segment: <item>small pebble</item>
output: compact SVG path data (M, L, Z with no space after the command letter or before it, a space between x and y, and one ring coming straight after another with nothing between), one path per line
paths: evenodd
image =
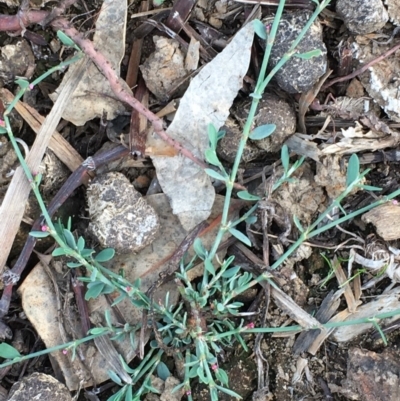
M72 399L66 386L51 376L41 373L36 372L28 376L24 377L23 379L14 383L9 393L7 400L10 401L21 401L32 400L51 401L55 400L60 401L71 401Z
M109 247L113 248L120 253L138 252L152 242L155 238L158 232L160 224L158 216L155 211L140 194L123 174L115 172L111 172L97 177L90 183L87 192L90 221L88 229L89 233L95 237L104 248Z
M233 163L236 157L237 151L240 141L242 137L242 128L236 123L231 119L229 117L225 124L221 129L221 130L226 132L225 136L218 142L217 149L217 153L220 158L228 162ZM247 163L258 158L260 156L265 153L259 149L252 143L249 141L247 141L242 156L242 162Z
M296 116L294 108L288 101L273 94L269 93L265 93L260 101L254 120L254 126L257 127L267 124L275 124L276 128L270 137L260 140L252 141L253 145L263 150L271 153L280 151L283 144L287 139L295 133L296 129ZM251 105L251 99L246 99L243 103L239 105L236 114L243 122L247 118Z
M389 18L388 14L381 0L338 0L336 4L336 11L343 20L348 29L352 32L358 34L366 34L378 31L385 25Z
M184 53L179 48L179 43L174 40L158 36L154 36L153 39L155 46L155 50L140 67L141 72L148 88L159 100L167 100L169 95L169 91L174 89L178 81L185 76L187 72L184 65L185 61Z
M288 93L300 93L305 92L312 88L313 86L326 71L327 67L327 52L326 47L322 39L322 25L316 20L305 35L296 49L296 53L304 53L318 49L321 51L321 55L307 60L294 56L279 70L275 76L279 86ZM306 10L284 15L280 23L275 42L271 53L270 66L275 67L289 49L292 43L297 37L310 18L312 14ZM268 19L263 21L269 24L272 22ZM263 40L262 45L266 44Z

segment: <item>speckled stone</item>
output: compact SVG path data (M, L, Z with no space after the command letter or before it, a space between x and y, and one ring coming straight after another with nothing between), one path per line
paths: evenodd
M155 211L146 201L123 174L115 172L111 172L95 178L90 184L87 190L87 194L90 220L88 231L92 235L98 240L102 247L111 247L120 253L137 252L151 243L156 237L159 227L159 219Z
M53 401L55 400L60 401L71 401L72 399L68 390L65 385L61 383L53 377L42 373L34 373L13 384L7 399L9 401L23 401L30 400Z
M289 137L295 133L296 129L296 116L294 108L290 103L274 94L265 93L260 101L254 120L254 126L256 127L267 124L276 124L276 129L271 136L261 140L251 141L258 148L268 152L279 152L283 144ZM238 104L236 112L237 117L243 121L247 118L251 105L251 99L247 99L243 102Z
M225 124L221 129L226 132L225 136L218 142L217 149L218 156L222 159L233 164L236 157L238 147L242 137L242 130L241 126L232 119L228 118ZM242 162L247 163L251 161L256 159L261 156L265 153L249 141L247 141L242 156Z
M336 4L336 11L343 20L348 29L354 33L359 34L366 34L378 31L385 25L389 18L388 14L381 0L338 0Z
M326 71L327 67L327 52L326 47L322 39L322 26L316 19L297 47L296 53L303 53L317 49L321 50L321 55L307 60L296 57L292 57L277 73L275 76L279 86L288 93L300 93L308 91L319 79ZM270 59L270 66L275 67L289 49L292 43L297 37L310 18L313 13L306 11L300 11L284 15L280 23ZM272 21L264 20L267 24Z
M35 63L35 58L32 52L31 47L26 40L21 40L14 44L7 45L0 47L0 86L2 87L14 81L17 76L23 76L28 79L33 75Z

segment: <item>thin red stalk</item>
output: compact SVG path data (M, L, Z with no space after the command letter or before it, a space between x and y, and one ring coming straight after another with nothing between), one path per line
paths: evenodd
M0 15L0 31L7 31L11 32L16 31L22 31L22 25L26 27L33 24L41 23L50 13L46 11L39 11L31 10L24 13L19 11L18 15Z
M90 40L83 38L81 34L64 19L60 18L52 22L53 29L61 30L73 40L96 65L108 80L113 91L117 98L123 102L129 105L145 116L152 124L155 132L167 143L172 146L195 163L204 168L208 167L205 163L197 158L192 152L185 148L178 142L170 137L163 129L163 121L153 113L145 107L126 90L123 85L122 80L116 72L111 66L110 62L100 52L96 50L93 44Z

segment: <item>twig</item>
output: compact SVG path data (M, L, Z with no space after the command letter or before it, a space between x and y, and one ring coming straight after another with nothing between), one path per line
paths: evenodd
M40 23L48 16L49 12L45 11L40 11L30 10L25 13L21 13L18 15L0 15L0 31L15 32L21 32L22 28L20 27L22 23L25 27L29 25L34 24Z
M146 108L125 89L122 83L122 80L111 66L109 61L105 58L103 54L96 50L93 44L90 40L84 39L81 34L64 19L60 18L52 22L53 29L61 30L73 40L96 65L108 80L113 91L119 100L129 105L145 116L153 125L155 133L161 137L165 142L172 146L188 158L203 168L208 167L205 163L197 158L192 152L185 148L178 142L169 136L163 129L163 120Z
M95 156L86 160L67 180L48 206L48 212L51 217L72 193L72 192L90 177L90 171L106 163L120 158L129 154L129 150L122 145L114 149ZM6 271L3 275L4 285L5 285L0 302L0 320L2 318L7 315L11 299L13 286L19 281L20 276L24 269L36 243L36 237L29 236L12 270ZM0 338L9 338L10 333L8 327L0 322ZM43 218L38 218L32 227L32 231L39 231L43 222Z
M329 87L336 83L346 81L356 77L357 76L368 70L370 67L383 60L400 49L400 43L398 43L398 44L376 58L367 63L360 68L356 70L352 73L345 76L335 78L329 81L324 85L323 85L321 90L324 90Z

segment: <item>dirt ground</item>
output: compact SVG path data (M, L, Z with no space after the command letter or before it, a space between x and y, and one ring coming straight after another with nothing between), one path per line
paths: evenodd
M71 74L56 70L25 94L10 116L12 130L35 172L44 174L39 189L55 220L72 218L74 233L96 249L114 247L117 255L110 269L132 281L140 276L147 290L163 275L162 265L200 221L219 218L226 191L224 185L193 173L190 158L203 160L208 144L204 115L216 115L227 135L218 143L217 153L225 168L231 170L261 65L266 42L245 32L245 22L257 18L270 28L279 1L178 0L157 6L156 1L106 2L96 1L60 2L62 22L41 24L57 10L54 2L31 5L0 1L0 88L1 115L18 91L14 80L24 76L32 83L39 75L74 55L75 50L64 47L55 32L68 21L107 58L102 65L85 62ZM308 227L346 187L346 171L351 155L357 153L362 171L370 169L362 182L369 188L352 192L318 228L341 216L344 210L348 215L384 198L399 189L400 100L399 96L400 62L400 1L331 2L301 43L299 53L319 49L315 57L296 57L269 84L257 111L254 125L275 124L277 129L271 137L246 143L236 183L261 197L254 222L237 227L254 245L248 248L233 237L226 242L226 256L235 255L235 262L255 276L269 269L300 235L299 226ZM344 326L334 331L315 330L246 336L248 352L237 343L222 350L218 363L228 373L230 388L246 400L334 400L389 401L400 400L399 300L400 210L396 197L376 208L361 214L308 240L272 273L275 286L257 285L236 298L245 305L239 311L252 313L245 321L259 327L286 327L298 324L308 329L315 320L319 322L371 319L363 324ZM81 337L85 331L78 299L87 302L75 288L82 271L67 268L63 258L49 258L54 241L46 237L29 246L29 232L40 230L40 212L7 135L0 135L1 242L1 263L0 340L26 355ZM33 400L42 391L42 399L108 400L120 387L108 379L101 362L85 365L96 346L88 345L79 367L60 351L1 368L0 400ZM277 64L316 7L312 0L287 1L268 70ZM287 144L292 164L302 156L306 159L285 184L272 193L271 189L283 172L281 150ZM99 301L89 300L86 313L89 324L103 325L102 315L115 299L112 294ZM193 90L194 78L231 47L228 58L213 67L208 78ZM183 393L172 393L161 380L162 395L146 394L144 400L188 399ZM140 321L141 313L124 305L119 312L121 325ZM209 388L195 381L191 396L196 400L210 400ZM129 342L117 350L135 367L139 363ZM56 133L45 139L40 128L51 112ZM180 375L177 361L166 357L164 361L175 380ZM105 71L119 71L124 83L112 85ZM142 108L123 99L117 95L132 91ZM237 201L234 213L243 214L249 207ZM179 296L173 281L169 283L173 303ZM33 148L40 138L45 156ZM388 319L372 320L381 313L393 313ZM207 247L213 241L213 231L204 241ZM192 277L194 283L200 282L201 271ZM109 230L111 214L117 227ZM166 132L166 137L157 138L157 131ZM60 105L69 89L66 105ZM107 159L101 160L100 153L106 151ZM221 393L219 399L234 399Z

